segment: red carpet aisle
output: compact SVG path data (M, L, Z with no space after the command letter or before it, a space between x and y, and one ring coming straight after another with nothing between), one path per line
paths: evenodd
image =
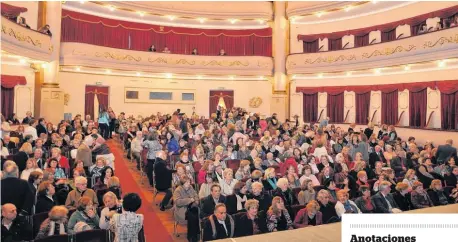
M152 198L153 197L147 198L139 185L135 180L134 177L129 168L129 161L123 157L123 151L117 143L117 141L109 140L107 143L111 149L115 157L115 175L119 178L121 182L123 195L132 192L136 193L140 195L142 200L142 205L138 212L144 215L144 229L147 242L163 242L174 241L154 210L153 211Z

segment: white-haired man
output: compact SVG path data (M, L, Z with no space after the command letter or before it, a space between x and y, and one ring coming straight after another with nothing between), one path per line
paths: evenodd
M143 149L142 145L143 141L143 135L142 131L137 131L136 133L136 137L132 140L131 145L131 150L132 158L136 160L137 164L137 169L140 170L141 160L141 153Z
M76 189L70 192L67 197L65 204L65 206L69 209L75 209L78 201L81 197L89 197L92 201L94 206L97 207L99 203L98 202L97 196L95 192L91 189L87 189L87 180L84 176L80 176L75 178L75 185Z

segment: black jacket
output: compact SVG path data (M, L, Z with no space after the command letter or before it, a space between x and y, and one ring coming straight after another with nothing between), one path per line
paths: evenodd
M201 210L200 217L202 218L207 217L213 214L214 212L215 205L216 205L212 196L210 195L202 199ZM226 201L226 197L222 195L220 195L218 202L219 203L225 203Z
M428 189L427 192L430 198L434 205L435 206L439 206L446 205L448 204L448 193L447 195L444 191L438 192L440 191L435 191L431 189ZM446 199L444 201L444 203L441 203L440 199L440 195L446 196L445 197ZM446 201L447 201L446 204L445 201Z
M237 196L235 194L231 194L231 195L226 196L226 199L225 204L227 209L227 213L233 215L239 212L246 211L243 209L239 211L237 209Z
M48 197L44 195L40 195L42 196L38 196L36 205L35 210L35 214L46 212L49 212L52 208L53 207L57 205L56 200L52 200Z
M247 194L247 199L255 199L259 201L259 209L257 210L267 212L269 208L270 207L272 202L272 198L270 195L266 194L262 194L258 196L254 196L253 194Z
M17 217L13 222L9 230L2 224L1 225L1 241L4 242L11 242L15 241L32 240L33 238L33 233L32 229L30 225L25 219L25 217L19 216L17 216Z
M156 158L156 161L154 165L155 175L155 184L156 188L160 191L164 191L171 188L172 178L172 172L167 166L166 161L165 161L160 158Z
M235 221L236 226L235 227L235 233L234 237L250 236L253 235L253 224L252 220L248 218L246 212L242 212L244 213L238 213L233 216ZM254 220L258 227L260 233L267 233L268 231L267 224L266 213L262 212L259 212L257 216Z
M389 206L386 200L388 200L392 208L398 208L398 206L393 198L392 194L387 194L385 199L381 193L382 192L378 192L376 195L372 196L372 199L375 205L375 212L378 213L391 213L390 209L389 211Z
M18 214L25 212L29 215L33 214L32 213L32 208L34 199L34 195L31 190L27 181L18 178L11 177L1 180L1 204L3 205L7 203L11 203L15 205L17 209Z
M318 201L320 208L319 210L322 214L322 218L323 224L325 224L330 223L332 218L333 218L336 220L338 220L339 216L338 218L335 208L335 204L329 201L327 205L323 205L322 203Z
M375 163L378 161L383 161L381 162L386 163L386 161L383 155L383 153L381 150L379 155L375 152L370 153L369 156L369 164L372 169L376 168L375 167Z
M457 183L457 176L456 176L452 173L449 175L445 175L444 178L447 184L447 186L450 186L455 187Z
M40 124L38 124L36 128L37 132L37 136L40 137L40 134L44 133L47 134L47 130L46 127Z
M402 211L408 211L414 209L412 204L411 199L410 193L406 193L403 197L399 191L397 191L393 194L393 198L396 203Z
M21 172L26 168L27 161L29 157L26 152L22 151L21 151L13 155L13 160L17 165L20 173Z
M448 145L439 145L437 151L436 155L436 159L440 165L441 164L447 163L447 161L450 157L454 156L456 162L458 159L457 154L457 150L456 148L452 146L447 144Z
M210 219L206 219L203 226L203 241L209 241L223 239L232 237L231 236L231 231L232 229L230 220L230 216L231 215L227 214L225 222L227 233L223 225L219 223L215 215L212 215L208 218L212 217L215 225L216 233L216 235L217 236L213 237L213 232L211 224ZM234 220L234 224L235 226L235 222Z

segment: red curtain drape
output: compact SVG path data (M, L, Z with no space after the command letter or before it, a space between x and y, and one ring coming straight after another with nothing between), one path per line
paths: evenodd
M355 36L354 45L356 47L361 47L369 45L369 33L366 34L357 36Z
M99 17L71 11L62 10L62 27L61 42L78 42L108 47L146 51L153 43L159 53L166 45L172 53L179 54L190 54L193 48L197 48L200 55L218 55L221 48L230 56L272 56L272 28L267 28L263 29L241 30L202 29L160 26L130 22Z
M324 33L309 35L298 35L298 40L307 41L313 41L320 38L322 39L326 38L330 39L335 39L340 38L346 35L363 35L368 33L372 31L380 30L385 31L388 29L394 29L401 25L407 24L411 26L419 23L419 21L426 21L426 19L438 17L443 18L447 17L452 16L458 12L458 5L456 5L451 7L424 14L417 16L401 20L380 25L372 26L364 28L347 30L336 32L328 33Z
M306 122L316 122L318 118L318 93L314 93L316 94L303 94L303 121Z
M397 124L398 118L398 90L394 90L396 91L386 92L382 92L381 99L382 99L381 104L381 120L382 124L395 125Z
M343 123L344 121L344 94L342 91L341 93L335 94L329 94L328 92L327 99L327 116L330 117L330 121L334 123Z
M391 41L396 40L396 28L388 30L384 31L381 31L381 42L387 42Z
M441 93L441 128L444 129L450 130L454 130L458 129L458 91L453 92L455 93Z
M96 117L94 117L94 107L95 95L97 95L97 98L99 103L99 107L103 106L106 110L107 109L109 104L109 87L103 86L86 86L85 91L85 115L90 115L93 120L96 120Z
M329 51L340 50L342 49L342 38L338 38L336 39L328 39L328 49Z
M409 125L412 127L425 127L427 116L426 118L427 108L427 90L425 87L424 89L415 91L410 90L409 93Z
M356 117L355 122L358 124L367 124L368 122L370 103L371 93L369 92L365 92L367 93L357 93L355 97L355 107Z
M230 90L212 90L211 92L210 90L209 105L209 115L211 116L212 113L216 113L217 108L220 98L222 97L226 106L226 109L229 110L234 106L234 91Z
M303 41L303 52L306 53L315 53L319 51L319 40L315 40L310 42Z
M14 6L3 2L1 4L1 15L6 17L9 18L16 18L23 12L27 12L27 8Z
M10 117L14 111L14 87L12 88L6 88L2 86L1 89L1 113L3 114L6 119Z
M300 92L308 94L311 94L319 92L325 92L333 94L337 94L346 91L353 91L357 93L364 93L370 91L374 91L391 92L397 90L403 91L403 90L407 89L415 92L427 88L436 89L436 87L446 89L452 90L457 83L458 85L458 81L452 80L454 81L438 81L424 82L402 83L391 84L375 85L369 85L347 86L335 86L313 87L296 87L296 92Z
M26 79L24 76L20 76L6 75L2 74L1 77L1 86L5 88L13 88L17 85L26 85Z

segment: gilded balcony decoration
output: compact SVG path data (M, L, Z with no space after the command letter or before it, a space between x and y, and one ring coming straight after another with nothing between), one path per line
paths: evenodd
M47 35L38 32L34 30L29 29L19 25L12 21L2 16L1 27L1 32L2 50L12 54L27 57L38 60L49 61L54 48L51 43L51 37Z
M168 54L152 52L127 50L104 47L81 43L61 43L61 65L66 66L96 66L100 68L117 69L121 70L169 73L196 74L203 75L207 74L212 75L244 75L271 76L273 72L273 60L271 57L253 56L211 56Z
M377 68L384 66L400 65L426 61L430 61L455 57L458 55L458 28L451 28L416 36L408 37L403 39L356 48L347 49L336 51L330 51L311 53L295 54L288 56L286 65L288 74L300 74L343 71L364 69Z

